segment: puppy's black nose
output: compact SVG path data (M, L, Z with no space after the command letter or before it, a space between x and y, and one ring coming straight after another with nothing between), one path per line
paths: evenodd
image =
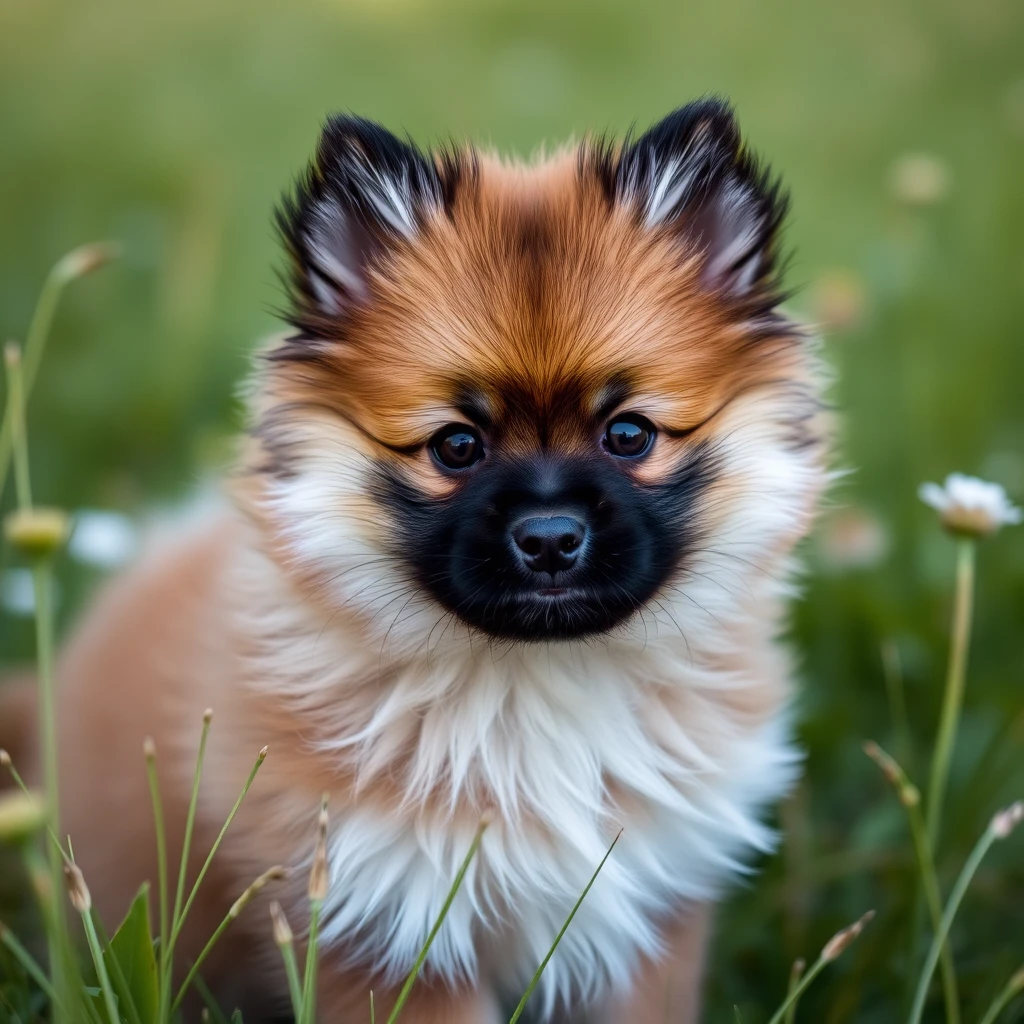
M586 537L586 526L571 516L537 517L525 519L513 528L512 535L516 550L522 563L531 570L554 575L557 571L570 569L574 563Z

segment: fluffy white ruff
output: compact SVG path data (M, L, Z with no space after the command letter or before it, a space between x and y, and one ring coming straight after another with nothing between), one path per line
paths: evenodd
M400 558L381 545L389 530L365 515L366 463L342 423L296 419L290 439L304 453L295 475L277 482L264 507L297 567L320 578L327 615L287 600L277 567L254 553L247 571L249 634L292 640L265 645L255 678L308 715L310 744L338 759L359 781L347 807L336 809L330 843L331 881L322 936L399 979L408 971L445 897L482 813L493 816L478 856L429 955L428 968L449 981L486 971L514 992L529 978L618 830L624 835L543 975L543 1001L549 1013L560 999L592 998L627 984L640 956L659 950L658 918L687 901L707 900L773 838L760 817L788 788L797 769L786 716L786 664L772 640L788 587L788 552L806 526L824 479L816 452L791 444L789 420L794 397L767 393L736 404L720 434L721 475L729 492L712 491L705 509L706 537L674 584L625 626L593 642L497 645L459 625L407 578ZM401 808L384 809L359 795L382 778L401 787Z

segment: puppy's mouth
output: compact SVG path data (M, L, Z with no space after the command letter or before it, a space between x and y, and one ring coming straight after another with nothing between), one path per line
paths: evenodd
M521 642L537 642L574 639L604 633L628 618L636 611L639 602L627 599L621 594L606 592L591 586L556 582L547 585L513 587L485 602L461 603L456 611L464 621L496 638Z

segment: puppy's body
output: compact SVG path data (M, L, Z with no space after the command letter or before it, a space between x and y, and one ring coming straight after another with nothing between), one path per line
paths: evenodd
M550 1019L587 1004L636 1022L694 1019L707 906L752 852L771 846L761 814L787 787L795 768L786 728L787 664L775 643L793 545L806 530L824 479L815 362L800 334L776 312L775 233L781 213L777 191L742 151L727 111L697 104L619 152L590 145L531 169L465 153L432 162L366 122L336 121L282 223L294 260L296 334L270 351L251 393L254 421L232 512L115 586L63 660L64 808L79 858L107 917L117 916L151 866L140 738L156 735L172 819L183 819L198 719L207 705L217 710L196 847L207 847L261 745L271 753L230 834L206 911L209 920L268 864L308 865L319 794L330 794L330 883L323 919L323 1019L363 1010L371 987L384 1005L413 962L482 817L491 819L480 850L435 942L409 1020L496 1022L499 1000L521 991L618 830L624 834L546 970L536 1005ZM260 978L280 994L265 917L248 922ZM280 896L295 926L305 919L303 871Z

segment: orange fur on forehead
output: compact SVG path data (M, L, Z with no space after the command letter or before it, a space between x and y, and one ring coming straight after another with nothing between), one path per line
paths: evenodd
M760 339L755 346L727 300L701 285L699 250L686 247L677 229L643 227L630 204L610 201L596 175L588 173L577 153L567 151L535 166L504 163L494 157L474 157L475 174L461 186L449 210L432 210L413 239L397 241L370 275L370 300L349 312L337 339L314 365L294 371L316 386L320 401L340 407L382 443L398 447L419 443L451 416L457 397L468 389L479 394L497 419L515 419L518 399L529 395L531 417L555 414L568 398L593 412L610 382L624 382L660 426L681 431L702 422L739 389L779 371L775 359L790 346Z

